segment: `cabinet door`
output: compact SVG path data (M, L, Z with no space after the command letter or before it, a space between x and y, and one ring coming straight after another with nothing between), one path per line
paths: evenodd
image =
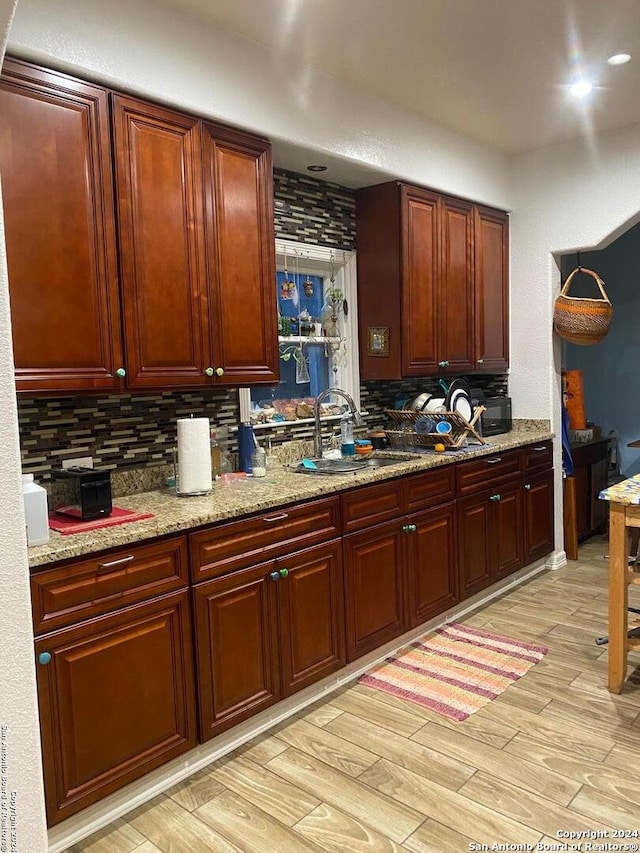
M272 176L270 146L267 141L211 125L205 125L203 131L206 220L207 280L212 283L211 322L213 330L214 380L223 384L264 383L273 384L279 381L279 363L272 196Z
M500 211L477 207L475 211L474 229L475 261L475 369L501 373L507 369L509 364L509 332L508 321L509 315L508 292L508 215Z
M524 523L525 545L525 565L550 553L554 546L554 495L553 472L549 471L524 481Z
M458 501L457 506L458 522L460 599L464 599L490 585L492 581L491 573L492 561L492 544L491 505L486 492L478 496L472 496Z
M244 720L277 701L279 697L279 681L276 594L277 588L270 575L275 569L275 562L270 562L198 585L193 589L196 633L197 667L199 690L200 736L204 741Z
M599 497L600 492L607 487L607 459L603 458L592 463L590 467L590 524L592 532L603 528L607 521L608 507L607 502L600 500Z
M500 487L495 491L499 494L499 500L493 501L493 525L492 536L494 551L492 581L507 576L524 565L523 508L523 483L519 480Z
M474 271L473 248L473 206L458 199L442 198L440 210L441 220L441 270L437 295L439 318L439 343L438 360L446 362L445 369L449 371L475 370L474 345Z
M35 643L47 812L50 825L56 823L193 747L196 742L195 705L188 592L176 593L42 637Z
M122 287L127 365L127 383L131 388L202 385L210 382L203 372L209 363L208 303L204 277L203 219L202 208L200 136L199 121L188 116L118 95L113 97L113 106Z
M278 592L282 671L282 691L284 696L289 695L341 668L346 664L344 621L344 583L342 567L341 541L337 540L279 559L276 565L281 579L277 582Z
M115 371L123 366L121 346L107 99L105 90L55 72L40 69L15 60L5 60L0 87L0 111L2 115L0 158L17 388L21 391L71 391L109 389L123 386Z
M407 542L409 551L408 594L410 627L414 627L454 605L458 600L458 583L455 504L453 502L439 508L415 514L408 517L408 525L417 529L408 531Z
M353 660L401 634L408 626L405 616L404 597L405 574L403 570L404 547L403 519L378 526L362 532L346 536L343 540L346 582L347 638L347 660Z
M440 308L438 304L438 195L402 186L402 373L406 376L422 376L437 369L438 356L437 319Z

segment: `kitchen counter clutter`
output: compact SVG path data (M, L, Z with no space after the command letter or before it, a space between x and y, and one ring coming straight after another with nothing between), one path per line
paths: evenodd
M149 539L279 507L291 503L331 494L444 465L448 465L546 440L552 437L546 421L516 421L510 433L492 437L485 445L470 446L461 452L429 453L420 454L393 452L394 456L404 460L401 464L351 474L316 477L297 476L289 466L269 470L268 476L255 481L251 478L227 485L216 482L210 496L182 498L170 490L147 492L119 498L119 503L132 511L154 513L152 519L132 524L64 537L52 530L48 544L29 548L29 563L32 568Z

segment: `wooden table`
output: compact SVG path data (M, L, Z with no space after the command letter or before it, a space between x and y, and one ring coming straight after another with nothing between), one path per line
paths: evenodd
M640 649L640 638L628 638L628 584L640 585L640 573L630 570L628 562L629 554L629 543L626 528L640 528L640 474L601 491L601 498L610 501L609 620L609 654L608 683L609 691L617 694L621 692L626 676L628 650Z

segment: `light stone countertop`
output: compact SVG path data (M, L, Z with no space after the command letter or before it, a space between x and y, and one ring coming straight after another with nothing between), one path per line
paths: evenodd
M553 438L547 421L515 421L513 430L509 433L488 438L487 444L470 447L464 451L439 454L432 451L420 454L382 451L379 455L395 456L403 460L400 464L366 470L353 474L319 476L294 473L289 466L270 469L265 478L255 479L249 477L231 484L215 483L209 495L197 497L177 497L171 489L129 495L115 500L116 505L139 512L153 512L154 518L67 536L51 530L48 544L29 548L29 564L31 568L140 542L149 539L247 515L323 496L444 465L455 463Z

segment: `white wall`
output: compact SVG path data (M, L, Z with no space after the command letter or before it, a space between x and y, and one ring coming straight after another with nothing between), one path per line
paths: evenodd
M0 782L8 800L3 803L0 793L0 823L6 832L6 849L17 852L43 853L47 848L40 750L27 553L20 481L20 465L11 332L10 324L2 210L0 205L0 435L3 441L0 456L0 618L2 633L0 639L0 740L4 761L0 768ZM3 56L6 37L16 3L11 0L0 0L0 60ZM10 810L13 791L15 794L15 822L13 826ZM16 832L15 847L11 835L12 828Z
M510 388L516 417L549 418L556 433L560 435L560 402L559 391L560 343L551 332L553 304L559 288L560 274L552 254L605 245L636 222L640 206L640 124L627 129L603 134L589 142L573 141L527 153L513 159L513 190L514 210L511 217L512 256L511 261L511 369ZM562 548L561 483L556 483L556 540L558 548ZM561 467L557 457L556 470Z
M509 209L508 164L505 156L441 128L326 74L301 65L289 54L273 51L173 9L170 4L151 0L53 0L21 0L10 35L10 52L72 71L212 117L311 149L322 150L381 169L386 173L505 209Z

